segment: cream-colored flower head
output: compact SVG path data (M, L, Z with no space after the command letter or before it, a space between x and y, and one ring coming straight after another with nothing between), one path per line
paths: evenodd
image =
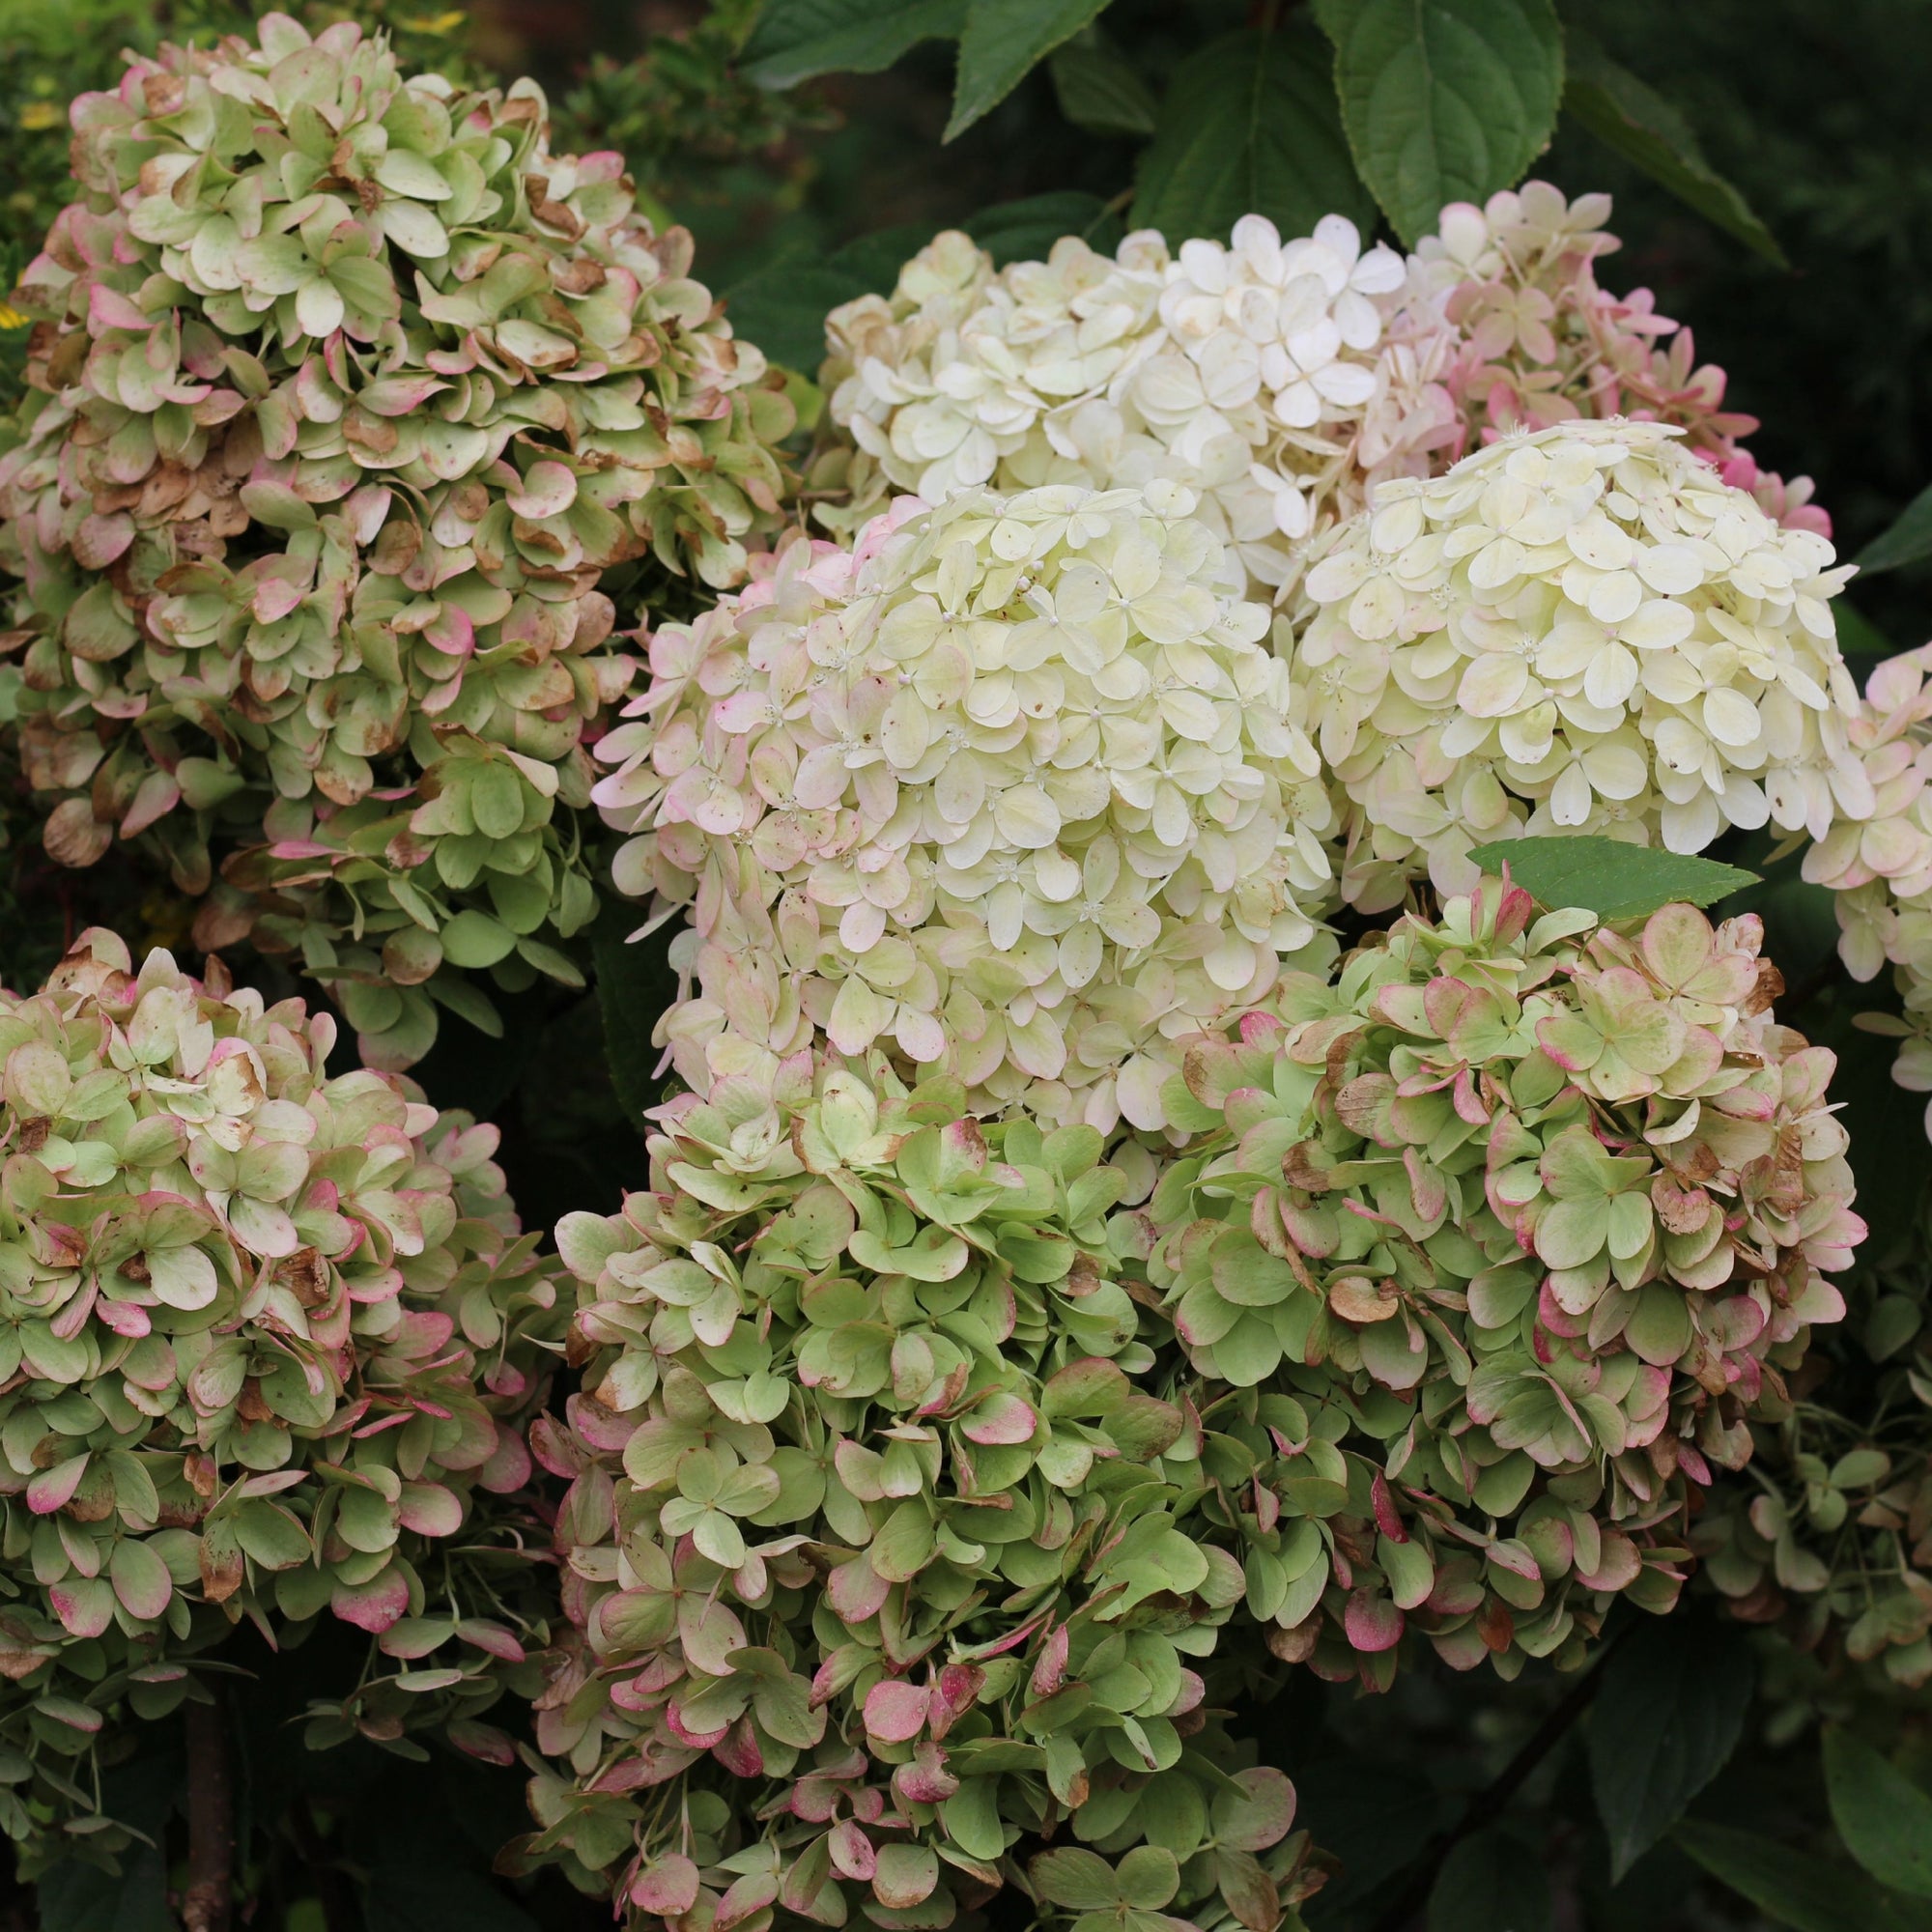
M832 526L852 528L894 488L934 499L981 483L1009 491L1065 481L1104 489L1171 479L1199 493L1198 515L1225 543L1225 587L1267 599L1292 586L1309 534L1358 504L1367 470L1356 443L1365 416L1386 420L1388 379L1378 360L1385 318L1405 284L1403 261L1379 243L1364 252L1355 227L1343 216L1324 217L1312 236L1284 242L1271 221L1250 214L1236 224L1230 244L1192 239L1174 255L1151 230L1130 235L1110 259L1076 238L1062 239L1045 263L1018 263L1001 272L960 234L942 235L908 265L891 300L868 296L828 318L830 414L857 447L846 473L852 499L825 516ZM1378 441L1377 462L1391 462L1405 445L1399 425Z
M617 861L619 887L695 905L695 926L672 954L698 986L665 1025L677 1070L697 1091L823 1037L846 1055L882 1043L913 1065L942 1064L964 1079L981 1111L1020 1099L1048 1119L1161 1128L1160 1087L1179 1061L1172 1041L1265 1000L1284 958L1326 946L1317 922L1331 898L1328 799L1285 665L1267 649L1268 611L1221 591L1222 545L1193 515L1194 493L1158 480L1144 490L958 494L934 508L906 497L866 530L854 554L797 542L753 585L689 627L667 627L652 640L653 684L598 752L618 768L595 793L610 821L639 835Z
M1830 601L1849 574L1815 531L1779 528L1747 494L1726 484L1661 424L1577 421L1494 443L1434 481L1392 480L1374 490L1371 507L1334 534L1305 576L1302 594L1317 610L1293 646L1293 673L1323 757L1348 794L1350 864L1344 894L1367 910L1394 902L1404 878L1427 873L1443 892L1471 888L1470 844L1522 833L1596 832L1696 853L1728 825L1824 833L1838 813L1869 811L1870 785L1848 735L1858 697L1837 647Z

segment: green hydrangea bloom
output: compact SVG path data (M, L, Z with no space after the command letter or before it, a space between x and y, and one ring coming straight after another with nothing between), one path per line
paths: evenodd
M543 96L532 83L467 93L436 75L405 77L385 43L345 21L317 36L271 13L258 39L132 60L120 87L74 102L74 168L84 194L59 216L21 291L39 314L20 444L0 460L0 560L25 581L6 644L22 655L25 768L52 802L47 848L66 864L93 864L116 838L150 837L185 892L207 895L196 938L285 950L331 987L374 1065L406 1067L432 1043L439 1005L496 1027L478 972L511 990L541 976L581 983L565 943L590 923L597 904L579 823L592 779L582 741L631 678L609 588L644 566L723 588L745 575L748 543L775 526L784 479L772 446L791 427L791 406L690 271L690 236L644 222L617 155L551 155Z
M975 1122L955 1079L902 1088L882 1063L818 1065L803 1054L670 1107L652 1145L652 1184L616 1217L569 1216L558 1239L582 1288L571 1340L584 1384L546 1456L576 1477L557 1520L572 1633L539 1710L538 1743L554 1765L532 1787L540 1826L522 1857L567 1857L582 1882L612 1886L643 1923L701 1911L761 1926L779 1910L831 1923L938 1924L1013 1880L1047 1901L1182 1914L1203 1929L1252 1921L1257 1899L1290 1902L1311 1883L1288 1780L1228 1738L1215 1695L1217 1643L1245 1588L1238 1558L1205 1514L1216 1446L1166 1325L1135 1274L1140 1224L1116 1210L1135 1185L1093 1127ZM1021 1864L1057 1826L1061 1847Z
M9 1600L0 1610L0 1828L21 1835L32 1822L15 1786L28 1775L80 1796L61 1761L93 1748L120 1717L158 1715L189 1690L185 1662L244 1617L267 1633L329 1613L372 1634L385 1654L412 1662L440 1651L422 1715L467 1719L499 1692L492 1673L522 1659L523 1641L492 1609L517 1593L490 1552L493 1520L531 1475L520 1426L543 1397L556 1289L504 1197L495 1129L439 1112L399 1077L364 1070L327 1077L333 1020L189 980L159 951L136 972L120 940L88 932L37 995L0 1000L0 1582ZM469 1740L493 1756L506 1747L480 1733Z
M1750 1412L1781 1399L1814 1323L1838 1321L1845 1304L1823 1271L1845 1268L1864 1232L1826 1088L1835 1058L1773 1021L1775 976L1754 916L1713 926L1690 906L1665 906L1637 929L1600 929L1587 912L1535 913L1527 893L1491 880L1434 923L1410 916L1353 954L1335 982L1290 981L1273 1016L1191 1050L1168 1112L1201 1138L1165 1172L1149 1208L1157 1235L1148 1265L1197 1371L1239 1390L1274 1438L1258 1489L1238 1506L1251 1612L1273 1625L1275 1653L1384 1684L1410 1629L1460 1668L1490 1659L1512 1676L1527 1654L1577 1662L1615 1596L1666 1609L1685 1576L1690 1496L1751 1455ZM1309 1421L1290 1427L1272 1409L1291 1394Z

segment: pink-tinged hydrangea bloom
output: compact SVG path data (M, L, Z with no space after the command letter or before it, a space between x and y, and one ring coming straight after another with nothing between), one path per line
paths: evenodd
M1889 659L1873 671L1850 738L1862 762L1868 792L1864 810L1846 815L1804 853L1804 877L1833 888L1840 929L1839 952L1855 980L1870 981L1889 963L1903 999L1904 1015L1866 1015L1861 1024L1902 1039L1892 1077L1907 1090L1932 1093L1932 645ZM1925 1129L1932 1136L1932 1108L1928 1104Z
M1409 1629L1460 1668L1492 1657L1510 1675L1525 1654L1577 1662L1614 1596L1667 1608L1685 1573L1689 1492L1750 1456L1746 1415L1801 1362L1810 1323L1840 1320L1844 1303L1826 1274L1846 1267L1864 1234L1827 1086L1835 1059L1774 1021L1776 980L1753 917L1717 926L1683 904L1614 930L1577 911L1537 915L1526 893L1490 879L1432 923L1410 916L1346 960L1335 984L1291 975L1268 1014L1189 1051L1168 1116L1199 1136L1167 1169L1147 1209L1155 1230L1148 1268L1197 1372L1246 1389L1295 1463L1289 1511L1243 1514L1250 1609L1276 1627L1272 1646L1329 1674L1386 1682L1385 1655ZM1295 1516L1334 1520L1319 1541Z
M1571 203L1547 182L1495 193L1483 207L1451 203L1410 259L1407 297L1390 330L1392 344L1412 346L1422 390L1458 427L1441 444L1450 460L1515 428L1542 428L1576 418L1623 416L1667 423L1685 430L1690 449L1718 467L1725 481L1753 495L1775 522L1830 538L1831 520L1811 499L1812 481L1762 471L1737 440L1756 430L1756 418L1724 409L1726 374L1714 364L1697 364L1691 331L1657 312L1647 288L1619 297L1598 285L1596 265L1622 244L1603 227L1612 212L1608 195L1587 194Z
M522 1658L518 1634L489 1615L499 1589L473 1573L492 1542L491 1517L532 1472L521 1429L545 1397L555 1285L505 1198L494 1128L439 1112L400 1076L325 1070L336 1029L327 1015L186 978L161 951L136 969L118 938L88 931L36 995L0 994L0 1135L7 1147L0 1262L10 1318L0 1330L0 1485L10 1605L0 1619L0 1727L12 1742L38 1698L72 1692L109 1716L122 1713L128 1680L102 1693L103 1670L131 1672L137 1716L171 1709L190 1688L180 1663L245 1617L266 1633L328 1613L447 1673L412 1719L460 1716L492 1700L497 1661ZM342 1736L378 1711L393 1736L412 1699L372 1683L333 1715ZM499 1757L508 1742L475 1729L458 1736Z
M1781 528L1660 424L1581 421L1504 440L1429 482L1397 479L1376 486L1369 508L1321 545L1302 584L1313 612L1291 647L1308 725L1348 798L1346 897L1369 911L1396 902L1405 879L1426 871L1441 891L1467 890L1475 875L1469 845L1517 834L1601 833L1695 853L1730 825L1823 834L1839 814L1869 812L1871 786L1849 735L1858 696L1837 646L1830 602L1849 574L1815 531Z
M343 21L317 36L270 12L258 38L132 59L119 87L75 102L73 156L79 189L22 280L37 314L20 443L0 459L0 562L23 580L0 649L22 654L22 764L50 808L45 845L62 864L93 865L117 839L141 838L202 903L195 936L207 948L252 938L327 981L373 1063L400 1069L428 1050L441 1005L491 1024L478 974L506 988L582 977L560 945L591 923L597 898L571 814L585 808L591 772L582 742L631 679L601 573L636 558L721 588L744 580L747 543L776 526L784 476L771 448L794 420L756 349L738 341L691 269L691 237L645 222L618 155L553 155L543 97L531 82L474 92L401 71L386 43Z
M1134 1190L1094 1128L976 1122L959 1081L931 1075L908 1093L883 1065L802 1053L770 1072L665 1108L650 1142L651 1180L616 1216L569 1215L557 1240L581 1287L571 1344L584 1379L549 1454L573 1482L556 1517L568 1627L537 1713L539 1856L566 1849L628 1905L633 1925L672 1929L777 1894L809 1918L877 1929L954 1922L961 1899L1009 1887L1046 1791L1100 1881L1167 1864L1168 1901L1193 1925L1220 1927L1260 1880L1286 1902L1313 1886L1288 1778L1232 1751L1221 1712L1240 1665L1215 1653L1241 1615L1240 1538L1222 1502L1274 1448L1202 1430L1210 1408L1138 1276L1139 1220L1114 1211ZM1175 1859L1156 1821L1164 1805L1245 1855ZM1040 1781L971 1775L994 1749L1039 1768ZM755 1157L741 1132L747 1103L769 1109L776 1130Z
M612 824L639 835L616 861L619 888L693 906L695 924L672 953L697 990L668 1014L664 1033L682 1077L703 1093L741 1049L783 1057L820 1035L847 1055L888 1042L903 1062L958 1073L982 1110L1023 1099L1042 1119L1161 1127L1160 1088L1179 1059L1174 1040L1266 999L1283 959L1327 943L1317 923L1331 898L1328 801L1286 666L1267 650L1268 611L1221 590L1223 546L1191 513L1194 493L1158 480L1142 493L1053 486L1009 497L965 492L931 509L908 497L866 530L854 554L795 543L743 594L652 639L653 683L598 750L617 769L594 794Z

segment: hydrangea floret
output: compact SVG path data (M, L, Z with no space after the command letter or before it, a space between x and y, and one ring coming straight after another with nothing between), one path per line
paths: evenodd
M374 1063L401 1068L428 1048L440 1005L496 1026L478 971L504 988L581 977L562 943L590 923L596 903L579 818L592 780L582 739L630 681L603 576L635 560L723 587L745 576L747 541L775 526L782 476L772 448L793 412L690 270L690 236L645 222L617 155L553 156L535 84L467 94L437 75L403 76L385 43L345 21L318 35L270 13L258 38L132 59L120 87L74 103L74 167L81 189L25 274L21 298L38 312L20 444L0 460L0 561L24 580L4 646L22 655L25 766L52 806L46 845L64 864L94 864L116 838L148 837L186 893L208 893L196 938L214 947L250 935L329 983Z
M639 835L616 858L618 887L695 910L671 955L697 989L668 1013L661 1035L692 1091L708 1092L742 1041L783 1057L819 1037L846 1055L888 1041L903 1063L956 1072L982 1112L1024 1098L1037 1119L1159 1129L1161 1086L1179 1062L1176 1040L1263 1001L1286 958L1333 945L1316 923L1332 896L1327 797L1286 668L1267 648L1268 611L1219 589L1222 550L1185 487L1157 480L1142 492L1050 486L1009 497L963 492L934 508L901 497L850 553L796 542L751 586L688 626L664 626L651 640L652 682L597 750L616 769L594 793L611 823Z
M395 1075L324 1070L336 1032L328 1015L188 979L159 951L136 971L123 943L99 930L84 935L38 995L0 994L0 1566L11 1601L0 1611L0 1730L31 1755L85 1750L125 1696L145 1716L183 1693L182 1655L245 1616L267 1632L331 1613L414 1659L438 1649L446 1710L490 1701L495 1664L522 1657L516 1633L486 1616L447 1617L451 1539L485 1542L483 1516L532 1473L520 1427L543 1400L556 1288L504 1197L495 1129L433 1108ZM477 1734L471 1741L501 1756L508 1743Z
M1491 1658L1509 1675L1528 1654L1576 1664L1615 1597L1667 1609L1686 1572L1689 1497L1750 1456L1749 1413L1781 1399L1814 1323L1838 1321L1844 1302L1825 1273L1847 1266L1861 1236L1841 1128L1825 1098L1834 1057L1776 1024L1754 916L1713 926L1690 906L1667 905L1637 928L1599 928L1587 912L1536 913L1522 890L1490 879L1430 923L1412 915L1350 957L1334 983L1295 976L1239 1036L1191 1048L1168 1114L1201 1138L1168 1166L1147 1210L1156 1235L1147 1267L1197 1373L1241 1391L1275 1436L1274 1496L1238 1492L1250 1611L1276 1626L1274 1648L1330 1674L1386 1682L1396 1645L1412 1630L1458 1668ZM1273 1410L1286 1396L1307 1411L1307 1428L1284 1430Z
M934 1074L908 1092L877 1055L868 1066L802 1052L670 1104L651 1140L651 1183L615 1216L571 1215L557 1233L581 1292L570 1347L584 1375L569 1411L575 1481L557 1516L572 1633L539 1712L538 1745L552 1764L532 1788L540 1826L520 1856L570 1859L582 1882L612 1886L638 1924L799 1915L822 1923L941 1924L1015 1882L1061 1905L1078 1891L1134 1901L1204 1929L1274 1921L1310 1883L1289 1780L1230 1740L1215 1688L1218 1644L1245 1588L1238 1559L1203 1514L1218 1488L1202 1413L1172 1386L1171 1330L1135 1283L1139 1224L1116 1211L1136 1186L1094 1127L976 1122L959 1081Z
M1332 534L1303 581L1313 611L1292 646L1309 727L1347 796L1345 895L1365 911L1398 903L1405 879L1426 872L1440 892L1466 891L1475 877L1470 845L1521 834L1600 833L1695 853L1730 825L1821 836L1840 814L1868 815L1872 785L1849 737L1858 695L1838 649L1830 603L1851 572L1815 531L1782 528L1659 424L1583 421L1504 440L1432 481L1398 479L1377 486L1369 509Z

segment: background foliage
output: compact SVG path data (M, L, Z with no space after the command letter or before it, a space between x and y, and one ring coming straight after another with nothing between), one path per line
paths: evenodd
M408 66L538 75L557 113L557 148L621 148L654 214L693 228L700 276L728 296L734 325L790 369L808 420L826 308L890 283L900 261L944 225L963 225L1004 262L1072 231L1107 247L1129 223L1213 234L1252 208L1297 233L1333 209L1411 242L1444 199L1479 195L1532 167L1571 194L1609 187L1626 245L1605 280L1649 287L1730 373L1732 401L1764 420L1756 450L1785 474L1811 473L1848 556L1892 532L1850 595L1845 650L1867 660L1925 637L1932 503L1912 507L1932 473L1932 165L1920 134L1932 13L1913 0L1321 0L1312 9L1244 1L757 0L491 0L465 14L409 0L362 0L353 12L394 32ZM1811 1650L1704 1614L1612 1630L1602 1662L1579 1682L1532 1667L1513 1688L1417 1669L1379 1698L1284 1668L1241 1718L1298 1784L1303 1824L1339 1866L1304 1917L1337 1932L1794 1925L1801 1932L1932 1926L1932 1727L1924 1695L1828 1644ZM492 1878L491 1858L523 1819L517 1776L380 1736L319 1755L288 1748L316 1686L341 1681L343 1633L327 1630L296 1655L239 1650L244 1841L259 1924L296 1932L590 1925L607 1915L554 1883ZM1724 909L1760 909L1792 991L1779 1015L1836 1048L1871 1243L1790 1446L1787 1516L1798 1541L1864 1534L1870 1602L1897 1589L1929 1509L1924 1460L1870 1464L1914 1375L1927 1288L1924 1139L1887 1073L1889 1044L1853 1030L1827 898L1782 861ZM642 1168L634 1112L659 1092L647 1029L671 989L659 952L624 947L621 910L596 935L602 999L541 986L514 1001L500 1044L452 1024L417 1073L435 1101L498 1121L511 1191L533 1228L577 1208L609 1212ZM13 0L0 23L0 281L12 283L66 188L65 99L112 80L114 48L247 23L221 0ZM33 985L80 925L104 920L140 945L184 944L190 910L123 862L64 873L19 832L19 782L0 766L13 836L0 871L0 980ZM178 1733L159 1723L113 1776L112 1808L155 1842L114 1878L79 1856L3 1908L48 1932L158 1932L183 1775ZM25 330L0 327L0 388L17 381Z

